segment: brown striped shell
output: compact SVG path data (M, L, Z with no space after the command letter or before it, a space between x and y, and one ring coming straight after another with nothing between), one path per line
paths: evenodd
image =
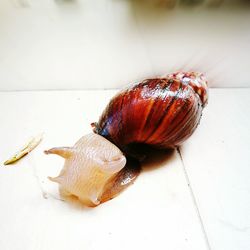
M147 79L136 85L122 91L111 100L101 116L98 123L94 123L94 132L103 136L118 146L122 150L126 152L130 144L141 143L162 148L172 148L179 145L189 137L194 131L199 123L203 108L207 102L207 85L203 75L195 72L177 72L179 73L170 74L162 78Z

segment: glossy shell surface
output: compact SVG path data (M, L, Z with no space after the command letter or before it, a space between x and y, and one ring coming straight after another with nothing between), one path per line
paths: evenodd
M98 123L95 123L94 133L95 132L105 137L123 150L130 145L136 143L141 143L162 148L172 148L179 145L189 137L194 131L199 123L203 108L207 102L207 85L203 75L195 72L178 72L162 78L147 79L142 82L120 92L110 101L100 118Z

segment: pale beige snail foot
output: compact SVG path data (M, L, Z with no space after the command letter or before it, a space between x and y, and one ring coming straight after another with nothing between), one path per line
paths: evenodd
M130 184L131 184L139 173L138 167L133 168L126 165L126 159L122 152L116 146L100 135L94 134L89 134L84 136L72 147L58 147L45 151L46 154L57 154L65 159L65 164L58 177L49 177L50 180L59 184L60 193L64 196L69 197L77 197L80 202L87 206L92 207L98 206L100 204L111 199L116 196Z

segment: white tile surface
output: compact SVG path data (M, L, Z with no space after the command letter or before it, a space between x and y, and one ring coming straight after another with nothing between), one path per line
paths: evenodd
M58 193L56 184L47 180L47 176L55 176L62 166L63 160L58 157L44 155L42 151L53 146L71 145L83 134L90 132L90 122L96 121L106 103L115 91L92 91L72 92L63 91L59 92L18 92L0 93L1 130L0 159L1 164L0 171L0 250L35 250L98 249L181 249L199 250L208 249L196 209L191 196L180 159L176 152L166 160L162 155L153 168L152 163L146 164L152 167L141 174L135 184L115 199L94 209L90 209L58 200ZM3 166L2 162L13 152L26 141L28 137L41 131L45 132L44 140L33 152L13 166Z
M250 172L249 130L250 126L249 101L250 89L211 89L210 94L210 102L205 110L201 123L196 132L181 148L184 166L176 152L169 158L160 157L150 170L143 172L133 186L115 199L95 209L88 209L76 204L71 204L61 201L55 184L47 180L47 176L55 176L60 170L64 160L56 157L43 155L42 151L52 146L71 145L83 134L90 132L90 122L96 121L103 108L115 91L39 92L18 92L0 93L1 129L0 160L1 164L0 173L0 250L37 249L45 250L66 249L124 249L128 247L150 249L208 249L246 250L250 248L250 186L249 182ZM2 162L31 136L41 131L45 132L44 140L32 153L13 166L3 167Z
M204 112L203 119L199 128L190 141L187 141L181 149L186 169L198 206L205 228L212 249L217 250L225 249L230 250L246 250L250 249L250 149L250 113L249 109L250 105L250 89L217 89L210 91L210 100L208 105Z

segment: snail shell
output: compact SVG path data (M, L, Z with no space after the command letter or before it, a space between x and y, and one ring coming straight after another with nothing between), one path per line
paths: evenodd
M195 130L200 120L203 108L207 102L208 96L207 83L202 74L194 72L178 72L162 78L148 79L140 83L122 91L115 96L107 106L100 118L98 123L92 124L95 133L84 136L72 147L53 148L44 152L48 154L57 154L65 158L65 164L59 176L54 178L49 179L60 184L60 191L63 196L75 196L83 203L88 206L96 206L114 197L118 194L134 181L140 172L140 167L137 161L131 159L135 154L130 150L131 146L138 143L160 148L172 148L178 146L189 137ZM127 162L123 152L127 157Z
M129 153L129 147L131 144L140 143L162 148L172 148L179 145L189 137L190 137L199 123L203 108L207 102L207 88L206 81L202 74L191 72L187 73L179 72L177 73L168 75L163 78L148 79L132 87L122 91L112 99L104 111L98 123L93 124L95 132L103 136L118 146L121 150Z

